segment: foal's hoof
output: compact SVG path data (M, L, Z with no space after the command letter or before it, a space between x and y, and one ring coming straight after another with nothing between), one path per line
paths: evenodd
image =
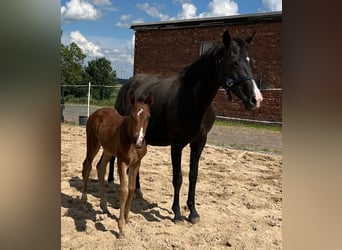
M87 195L86 194L82 194L81 199L82 202L86 202L87 200Z
M200 217L199 216L195 217L190 217L189 215L188 221L193 224L195 224L199 222L200 221Z
M100 203L100 207L104 213L105 213L109 214L108 207L107 209L107 204L105 203Z

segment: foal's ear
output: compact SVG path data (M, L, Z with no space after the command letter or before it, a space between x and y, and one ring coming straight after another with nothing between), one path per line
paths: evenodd
M254 36L256 33L256 31L254 31L252 35L245 40L248 44L251 44L252 41Z
M135 96L133 91L131 92L130 92L129 96L129 100L132 106L134 105L135 101Z
M227 49L229 47L231 40L231 38L228 30L226 30L223 35L222 38L223 43Z
M149 105L150 106L153 104L154 100L152 93L150 92L148 96L145 101L145 103Z

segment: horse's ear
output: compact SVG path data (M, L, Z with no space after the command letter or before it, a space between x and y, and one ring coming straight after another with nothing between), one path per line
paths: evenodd
M152 93L150 92L148 96L145 101L145 103L149 105L150 106L153 104L154 100Z
M251 44L252 41L254 36L256 33L256 31L254 31L252 35L245 40L248 44Z
M226 30L223 34L222 39L223 43L227 49L229 47L231 40L231 38L228 30Z
M134 105L135 101L135 96L133 91L131 92L130 92L129 96L129 100L132 106Z

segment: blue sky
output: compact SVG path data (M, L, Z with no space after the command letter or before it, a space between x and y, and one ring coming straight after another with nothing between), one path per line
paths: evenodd
M132 76L133 72L134 46L134 31L128 27L133 23L138 23L190 19L208 17L226 16L244 14L248 14L282 10L282 0L171 0L167 1L159 0L150 1L142 0L61 0L61 28L63 32L62 39L62 43L67 45L74 41L83 51L87 55L85 63L89 60L101 57L106 57L112 64L113 69L117 71L117 76L121 78L128 78Z

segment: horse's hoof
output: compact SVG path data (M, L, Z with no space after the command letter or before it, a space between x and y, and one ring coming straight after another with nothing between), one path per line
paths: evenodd
M135 194L136 198L143 198L143 194L140 188L135 190Z
M190 223L195 224L199 222L200 221L200 217L198 216L196 217L194 217L190 218L189 216L188 220Z
M120 239L124 239L125 238L125 234L122 232L120 233L119 234L118 238Z
M184 222L182 218L181 217L179 218L174 218L173 221L175 224L183 224Z

